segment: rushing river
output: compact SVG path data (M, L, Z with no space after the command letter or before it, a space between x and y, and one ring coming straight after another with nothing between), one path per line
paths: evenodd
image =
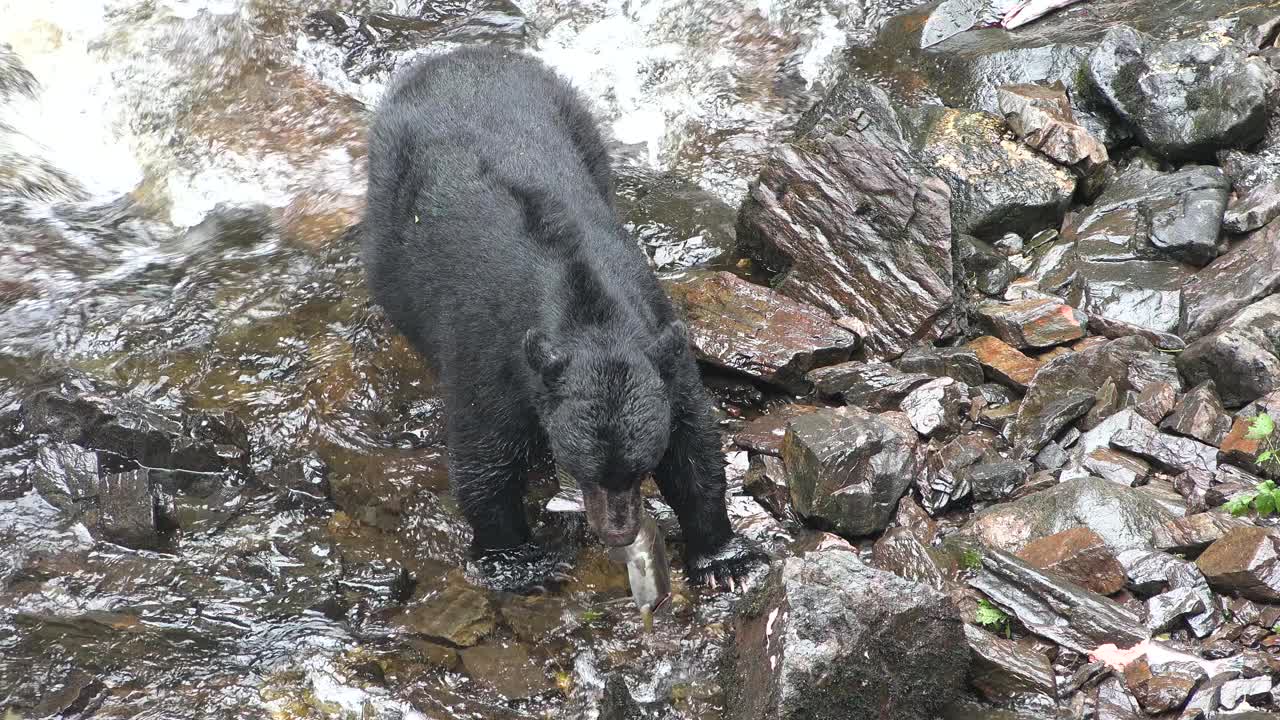
M663 705L672 717L718 718L715 667L733 597L691 593L678 578L678 601L644 634L627 597L625 573L588 542L567 585L555 593L527 598L474 592L461 573L468 533L449 496L439 403L420 361L368 303L351 228L362 214L367 119L396 66L462 42L497 42L529 50L559 69L582 89L613 138L623 207L658 268L730 264L735 207L764 154L831 79L846 42L867 43L881 22L911 1L490 0L313 2L302 0L0 0L0 403L2 414L39 383L55 383L170 414L228 409L247 422L257 476L325 475L333 501L274 490L270 483L225 481L175 501L182 528L163 549L137 551L91 539L83 524L47 503L24 479L40 451L33 442L0 450L0 712L4 717L253 718L501 718L590 716L608 675L619 673L638 702ZM443 597L486 632L477 646L463 650L422 639L412 610ZM545 501L552 488L537 482L531 502Z

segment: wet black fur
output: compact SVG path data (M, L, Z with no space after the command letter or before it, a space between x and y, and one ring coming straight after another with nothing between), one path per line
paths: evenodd
M753 553L731 531L725 508L725 478L718 431L683 329L638 246L625 232L613 205L611 173L606 149L593 121L572 89L537 61L507 50L470 48L423 60L400 75L377 113L370 134L370 178L363 253L372 295L437 372L446 403L451 484L480 552L518 546L530 539L523 506L527 470L547 452L588 490L604 490L621 502L650 470L681 523L694 579L735 571L727 564Z

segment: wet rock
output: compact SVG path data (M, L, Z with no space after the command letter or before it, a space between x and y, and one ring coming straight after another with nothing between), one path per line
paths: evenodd
M770 455L758 455L751 458L749 469L744 479L744 489L771 513L776 517L783 518L791 515L790 495L784 467L780 458Z
M1030 462L1021 460L1002 460L990 462L980 462L968 468L966 473L974 500L982 502L999 502L1005 500L1025 484L1034 469Z
M1220 445L1231 428L1231 418L1226 413L1218 397L1214 383L1209 380L1198 385L1180 399L1174 409L1172 414L1161 423L1161 428L1170 432L1192 438L1206 444L1216 446Z
M1132 487L1147 479L1151 472L1150 465L1140 458L1108 448L1099 448L1084 457L1082 464L1083 468L1100 477L1123 486Z
M301 459L263 473L258 478L260 482L281 492L290 504L302 503L309 504L319 503L331 498L331 490L329 482L329 468L321 457L314 452Z
M898 408L903 400L911 391L933 379L931 375L917 372L904 373L885 363L868 363L853 361L811 371L806 377L821 397L841 399L845 404L875 411L892 410Z
M967 288L992 297L1002 295L1017 273L1007 257L985 242L968 235L960 235L958 239L958 256L962 266Z
M975 352L984 370L991 379L1018 390L1025 390L1041 367L1039 362L1025 355L997 338L990 336L983 336L969 342L968 347Z
M945 577L942 570L929 553L927 548L906 528L899 527L888 530L877 540L872 549L870 564L877 569L892 573L897 576L920 583L939 590L944 589Z
M1173 355L1151 350L1134 353L1130 358L1126 378L1132 393L1141 393L1154 384L1164 384L1169 386L1177 393L1182 393L1184 385Z
M1145 595L1159 594L1168 585L1171 568L1189 563L1166 552L1134 548L1117 553L1117 561L1123 566L1129 588L1135 592Z
M1064 87L1059 83L1054 86L1024 84L1003 86L997 89L997 104L1008 125L1022 141L1061 165L1075 168L1084 181L1094 183L1101 178L1102 168L1110 161L1105 145L1075 121L1071 106Z
M876 416L858 408L848 407L818 411L793 419L787 428L782 455L794 509L801 518L830 527L843 534L855 536L879 532L888 526L898 502L919 470L920 462L916 435L905 416L892 413Z
M959 432L962 419L970 404L970 392L968 386L947 377L933 380L915 389L903 399L900 408L920 435L927 437L935 435L946 436Z
M1157 634L1172 629L1182 616L1202 613L1206 609L1203 598L1192 588L1179 588L1152 597L1147 602L1147 628Z
M546 675L543 667L532 661L525 646L517 643L505 643L501 645L485 645L463 649L460 653L463 665L468 675L478 682L492 686L502 696L510 700L520 700L556 689L555 685Z
M857 336L837 326L820 310L746 281L728 272L689 272L669 279L664 285L674 300L683 307L688 321L689 336L699 359L715 366L738 372L797 393L807 392L809 385L803 375L814 368L847 360L859 343Z
M1205 577L1194 564L1180 560L1167 568L1167 579L1170 587L1176 589L1191 589L1200 599L1204 608L1202 613L1186 615L1185 619L1195 635L1200 638L1207 637L1220 627L1223 621L1217 597L1211 589Z
M1102 595L1109 595L1117 592L1125 586L1126 579L1124 569L1117 560L1115 554L1095 532L1084 527L1078 527L1030 541L1016 555L1035 568L1059 575L1085 588Z
M1120 680L1114 677L1103 679L1098 687L1092 715L1099 720L1138 720L1143 717L1137 701Z
M927 107L918 111L913 144L922 161L940 173L951 187L953 224L956 231L983 239L997 237L1009 231L1031 234L1049 226L1058 225L1075 190L1076 180L1072 174L1009 137L1003 121L990 113L941 107Z
M1068 298L1071 303L1088 313L1136 325L1147 327L1159 332L1173 332L1177 327L1181 305L1180 290L1191 274L1188 269L1177 263L1138 260L1122 262L1083 262L1080 266Z
M1213 472L1217 467L1217 449L1213 447L1189 438L1175 436L1162 433L1153 433L1141 430L1122 430L1112 438L1111 443L1116 448L1136 454L1149 460L1162 469L1174 473L1179 473L1194 470Z
M877 720L889 712L903 720L924 720L953 701L965 683L970 660L960 615L950 600L937 591L863 565L852 552L819 551L788 559L740 610L726 664L726 717L760 720L765 718L785 720Z
M425 601L409 607L392 620L394 624L408 631L446 641L458 647L472 647L496 628L496 615L484 594L465 587L450 586Z
M606 679L598 713L598 720L642 720L645 716L629 690L624 679L620 673L615 672Z
M1265 226L1280 215L1280 179L1273 179L1263 184L1240 192L1226 210L1223 220L1223 228L1228 232L1240 234L1254 231Z
M1248 520L1234 517L1227 513L1214 511L1197 513L1174 519L1154 531L1152 539L1153 548L1170 552L1198 554L1210 544L1220 539L1231 529L1251 526Z
M1110 339L1117 339L1125 337L1136 336L1142 337L1152 343L1157 349L1171 351L1180 351L1186 347L1186 343L1180 336L1165 332L1161 332L1137 325L1109 318L1096 314L1088 314L1088 328L1091 333Z
M1213 380L1224 405L1234 407L1244 405L1280 387L1280 293L1262 300L1238 312L1213 332L1191 343L1177 358L1178 367L1193 384Z
M1136 614L1107 598L1038 570L1016 557L1000 550L987 549L982 551L982 569L970 580L970 584L987 595L999 607L1009 612L1031 632L1077 652L1086 653L1104 642L1111 642L1121 646L1130 646L1150 637Z
M1221 592L1236 594L1256 601L1271 603L1280 602L1280 538L1272 530L1256 527L1232 528L1221 538L1209 546L1196 560L1196 564L1213 588Z
M1172 386L1164 382L1153 382L1144 387L1134 398L1133 405L1138 414L1153 423L1160 423L1174 408L1177 401L1177 394Z
M894 363L897 369L908 374L925 374L935 377L949 377L968 386L975 387L982 385L984 381L983 369L975 352L967 347L944 347L920 346L908 350Z
M771 409L768 414L759 417L749 422L733 439L736 445L752 452L779 457L781 453L782 440L785 434L785 426L793 418L817 410L812 406L785 404Z
M1158 432L1156 426L1141 416L1132 408L1126 408L1107 417L1092 428L1082 434L1073 450L1076 462L1082 464L1089 455L1099 450L1111 449L1112 439L1122 431L1131 429L1152 433Z
M1273 87L1272 74L1261 60L1249 58L1244 48L1220 38L1193 39L1157 44L1128 26L1111 28L1098 47L1090 55L1087 67L1089 79L1121 116L1131 123L1144 145L1171 159L1208 158L1216 149L1249 146L1262 138L1264 130L1267 92Z
M1148 549L1152 532L1175 517L1160 504L1136 489L1126 488L1099 478L1085 476L1065 481L1052 487L977 513L965 528L964 534L980 537L985 544L1010 552L1017 552L1033 540L1080 526L1087 527L1099 535L1111 550L1117 552L1131 548Z
M998 703L1007 703L1027 694L1040 695L1052 697L1056 696L1056 680L1051 663L1045 654L1031 650L1010 640L997 637L972 625L966 625L965 630L972 661L970 682L987 698Z
M1180 709L1195 689L1205 678L1204 670L1192 663L1163 663L1152 668L1147 657L1143 656L1127 665L1124 672L1125 683L1135 696L1144 711L1151 714L1158 714Z
M1028 299L1009 302L999 302L989 301L981 303L975 308L979 325L990 333L1012 346L1019 349L1052 347L1084 337L1087 320L1083 313L1063 303L1046 299Z
M138 549L154 549L162 546L167 519L160 514L162 490L149 471L104 453L92 452L67 443L41 447L26 473L30 483L50 504L69 513L74 519L82 521L95 539Z
M1215 477L1215 485L1205 492L1205 501L1209 506L1213 507L1232 498L1241 491L1251 490L1257 483L1262 481L1261 476L1273 475L1274 471L1258 465L1256 459L1261 450L1263 441L1249 437L1254 415L1242 413L1234 419L1230 430L1220 445L1220 457L1223 462L1233 464L1220 466L1220 471Z
M938 536L939 526L909 494L900 501L895 520L895 526L908 529L918 541L926 547L932 546Z
M929 512L935 514L969 495L971 490L968 472L971 467L985 456L993 455L996 445L996 437L988 431L977 430L966 433L937 448L936 442L929 447L926 456L925 471L917 476L916 483L923 507Z
M1189 343L1211 333L1222 323L1238 312L1258 301L1280 290L1280 225L1272 223L1236 243L1226 252L1188 279L1182 291L1183 305L1178 331Z
M1054 397L1047 397L1042 393L1035 394L1037 412L1028 412L1031 393L1020 408L1014 427L1017 450L1024 459L1037 453L1072 422L1084 416L1095 403L1094 393L1079 389L1071 388ZM1039 375L1034 388L1039 388Z
M1265 675L1261 675L1253 678L1242 678L1228 681L1223 684L1220 691L1220 701L1223 708L1233 710L1246 701L1256 704L1271 702L1271 692L1274 682L1273 678Z
M903 147L881 145L876 139L847 128L835 133L816 128L774 151L757 182L752 184L739 216L737 237L744 253L779 275L774 285L782 294L819 307L838 317L853 316L864 322L867 359L887 361L914 344L941 338L954 333L951 200L946 184L917 170ZM888 98L877 90L875 104L893 115Z

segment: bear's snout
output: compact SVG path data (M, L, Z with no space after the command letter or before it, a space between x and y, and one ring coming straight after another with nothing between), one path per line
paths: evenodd
M607 546L616 547L629 545L635 541L639 531L640 491L638 482L634 487L623 490L612 490L599 487L583 487L583 494L588 524L593 533Z

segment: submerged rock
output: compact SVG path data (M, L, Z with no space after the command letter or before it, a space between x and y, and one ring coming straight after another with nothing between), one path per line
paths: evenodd
M458 647L472 647L496 628L496 615L484 594L468 588L452 586L418 604L407 608L393 620L394 624L408 631L444 640Z
M71 444L56 444L40 448L26 474L29 482L47 502L70 514L73 519L82 521L95 539L138 549L155 549L163 545L167 519L160 511L165 494L161 485L148 470L109 454L90 451Z
M983 239L997 237L1010 231L1030 234L1059 223L1075 191L1076 179L1072 174L1007 136L1008 131L1001 118L985 112L936 107L918 110L914 146L924 162L937 171L951 186L953 223L957 231Z
M742 373L797 393L806 392L809 386L803 375L814 368L848 360L859 341L856 335L838 326L822 311L746 281L728 272L688 272L669 278L665 285L674 300L683 307L688 321L690 339L699 358L713 365Z
M822 308L838 317L855 316L866 326L866 354L870 360L890 360L912 345L954 333L951 195L944 183L916 170L905 148L847 127L831 133L826 126L815 126L808 134L778 148L769 159L758 181L752 184L738 220L738 238L742 250L778 276L775 286L782 294ZM875 103L892 115L889 99L875 90Z
M834 550L810 552L787 560L741 607L726 664L726 716L748 720L879 720L889 714L900 720L927 720L954 700L964 685L969 665L969 652L960 615L949 599L933 589L863 565L852 552Z
M1099 478L1085 476L1065 481L1055 486L977 513L963 531L967 535L977 536L987 545L1016 553L1033 540L1082 526L1098 534L1112 551L1149 548L1152 532L1174 518L1162 505L1139 490L1126 488Z
M1262 300L1241 310L1210 334L1195 341L1177 358L1178 368L1189 381L1196 383L1213 380L1224 405L1235 408L1244 405L1280 387L1280 293Z
M884 530L893 517L899 500L907 490L920 467L917 436L906 417L896 413L874 415L855 407L822 410L795 418L789 423L783 445L783 458L794 509L800 517L851 536L866 535Z
M1190 39L1158 44L1133 29L1124 26L1112 28L1090 56L1087 67L1089 79L1121 116L1131 123L1145 146L1174 160L1210 157L1217 149L1248 146L1261 139L1265 128L1266 98L1274 83L1271 71L1261 59L1249 57L1245 48L1223 38Z

